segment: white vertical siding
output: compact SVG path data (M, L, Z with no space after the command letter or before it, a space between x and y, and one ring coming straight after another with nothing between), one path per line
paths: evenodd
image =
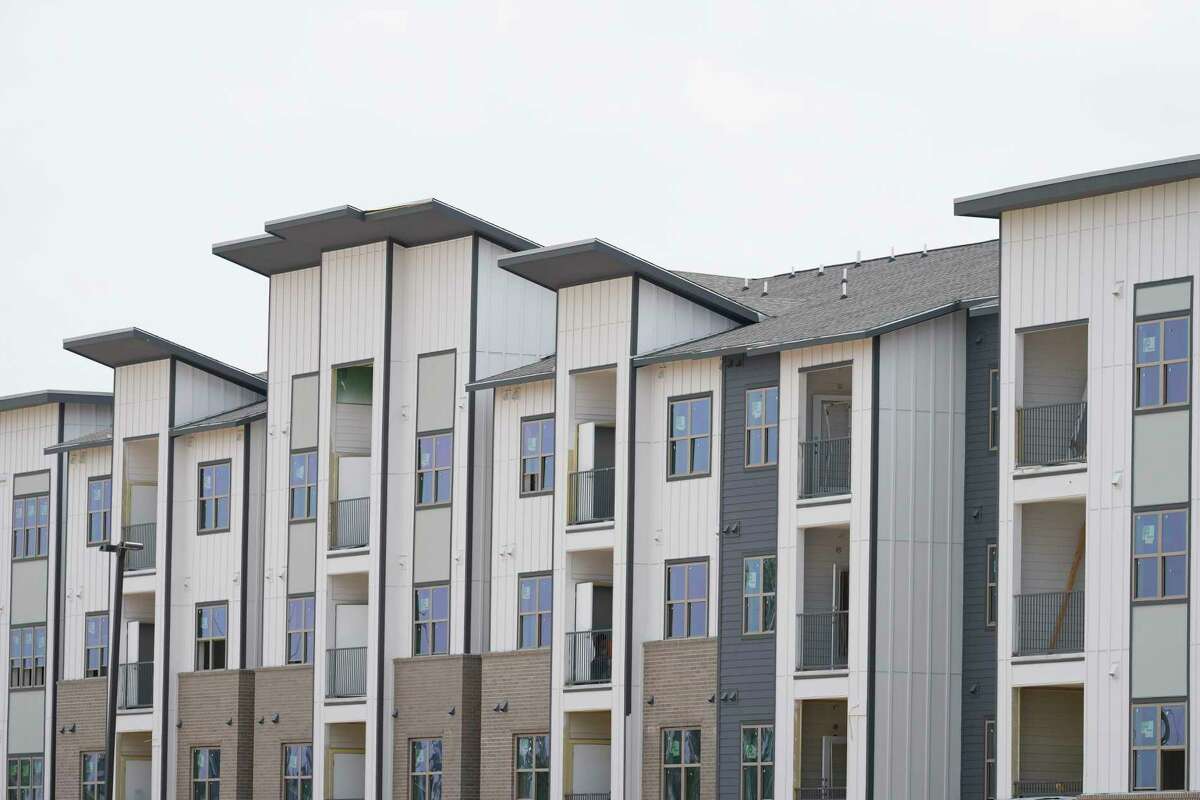
M87 545L87 495L89 478L109 475L112 464L112 447L99 447L74 451L68 455L67 490L68 507L63 558L64 579L63 640L63 680L82 679L84 670L84 617L90 613L108 611L111 592L112 556Z
M261 394L233 383L199 368L180 362L176 368L176 378L174 399L175 407L174 424L180 425L251 404L262 399Z
M65 405L63 440L68 441L93 432L111 429L113 416L112 404L69 403Z
M510 251L481 238L478 242L477 311L477 358L475 379L481 379L536 360L554 352L556 293L497 267L497 260Z
M641 354L731 329L738 324L724 316L647 281L641 281L638 298L638 332L637 352Z

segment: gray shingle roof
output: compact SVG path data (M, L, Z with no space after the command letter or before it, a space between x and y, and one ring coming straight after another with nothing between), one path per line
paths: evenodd
M469 390L485 389L546 379L554 377L556 368L556 355L550 355L539 360L480 380L468 385Z
M177 426L171 429L171 434L175 436L185 434L236 426L266 416L268 403L264 400L241 407Z
M95 447L111 446L113 433L111 428L95 431L61 443L45 448L44 453L51 454Z

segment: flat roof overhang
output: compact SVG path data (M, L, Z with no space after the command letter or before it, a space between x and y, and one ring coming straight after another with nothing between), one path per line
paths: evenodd
M537 243L433 198L377 210L364 211L348 205L268 221L264 226L265 234L214 244L212 253L264 276L268 276L319 265L322 252L388 240L392 240L404 246L416 246L454 239L476 234L513 251L537 248Z
M214 374L240 386L265 394L267 390L267 383L264 379L193 350L134 327L64 339L63 349L114 369L120 367L172 358L176 358L193 366Z
M57 390L41 390L36 391L0 397L0 411L7 411L58 403L68 403L112 405L112 394L107 392L96 392Z
M498 262L500 267L548 289L555 290L600 281L636 275L727 317L743 323L759 322L762 318L758 312L727 297L598 239L587 240L539 248L501 257Z
M1147 187L1153 185L1200 177L1200 154L1090 172L1019 185L961 197L954 200L954 215L999 219L1001 212Z

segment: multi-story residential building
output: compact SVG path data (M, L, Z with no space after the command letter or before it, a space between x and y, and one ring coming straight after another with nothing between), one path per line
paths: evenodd
M0 513L12 541L3 614L10 667L5 710L8 796L100 797L110 776L121 797L445 798L979 798L1188 786L1188 512L1190 508L1190 281L1200 252L1188 244L1200 161L1186 159L962 198L956 212L1000 218L1001 239L746 279L668 270L597 239L548 248L435 200L365 212L347 206L266 223L265 234L213 246L214 254L268 278L268 371L256 375L134 328L66 340L65 349L113 368L113 393L46 392L0 399ZM133 541L120 574L113 550ZM1105 389L1089 406L1088 377Z

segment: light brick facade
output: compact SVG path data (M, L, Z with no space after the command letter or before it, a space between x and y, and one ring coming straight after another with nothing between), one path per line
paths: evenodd
M717 704L709 701L717 690L717 640L710 638L698 639L683 639L647 642L644 647L644 694L646 701L643 712L643 743L642 796L648 798L661 797L662 761L662 730L672 728L699 728L701 732L701 764L700 797L704 800L713 800L717 797L716 782Z
M217 747L221 749L221 794L223 798L249 799L253 796L254 760L254 715L255 675L254 671L225 670L221 671L180 673L178 680L178 718L181 725L173 734L177 765L176 784L176 797L191 797L191 761L193 749L199 747Z
M513 796L514 764L514 742L517 735L550 734L551 686L551 650L539 649L485 654L482 659L482 687L480 751L481 779L481 796L485 798L508 798Z
M395 752L393 762L394 798L408 800L409 742L414 739L441 738L443 745L443 800L477 800L480 796L480 765L478 755L480 731L480 688L481 660L479 656L432 656L395 660L395 703L399 712L394 721Z

